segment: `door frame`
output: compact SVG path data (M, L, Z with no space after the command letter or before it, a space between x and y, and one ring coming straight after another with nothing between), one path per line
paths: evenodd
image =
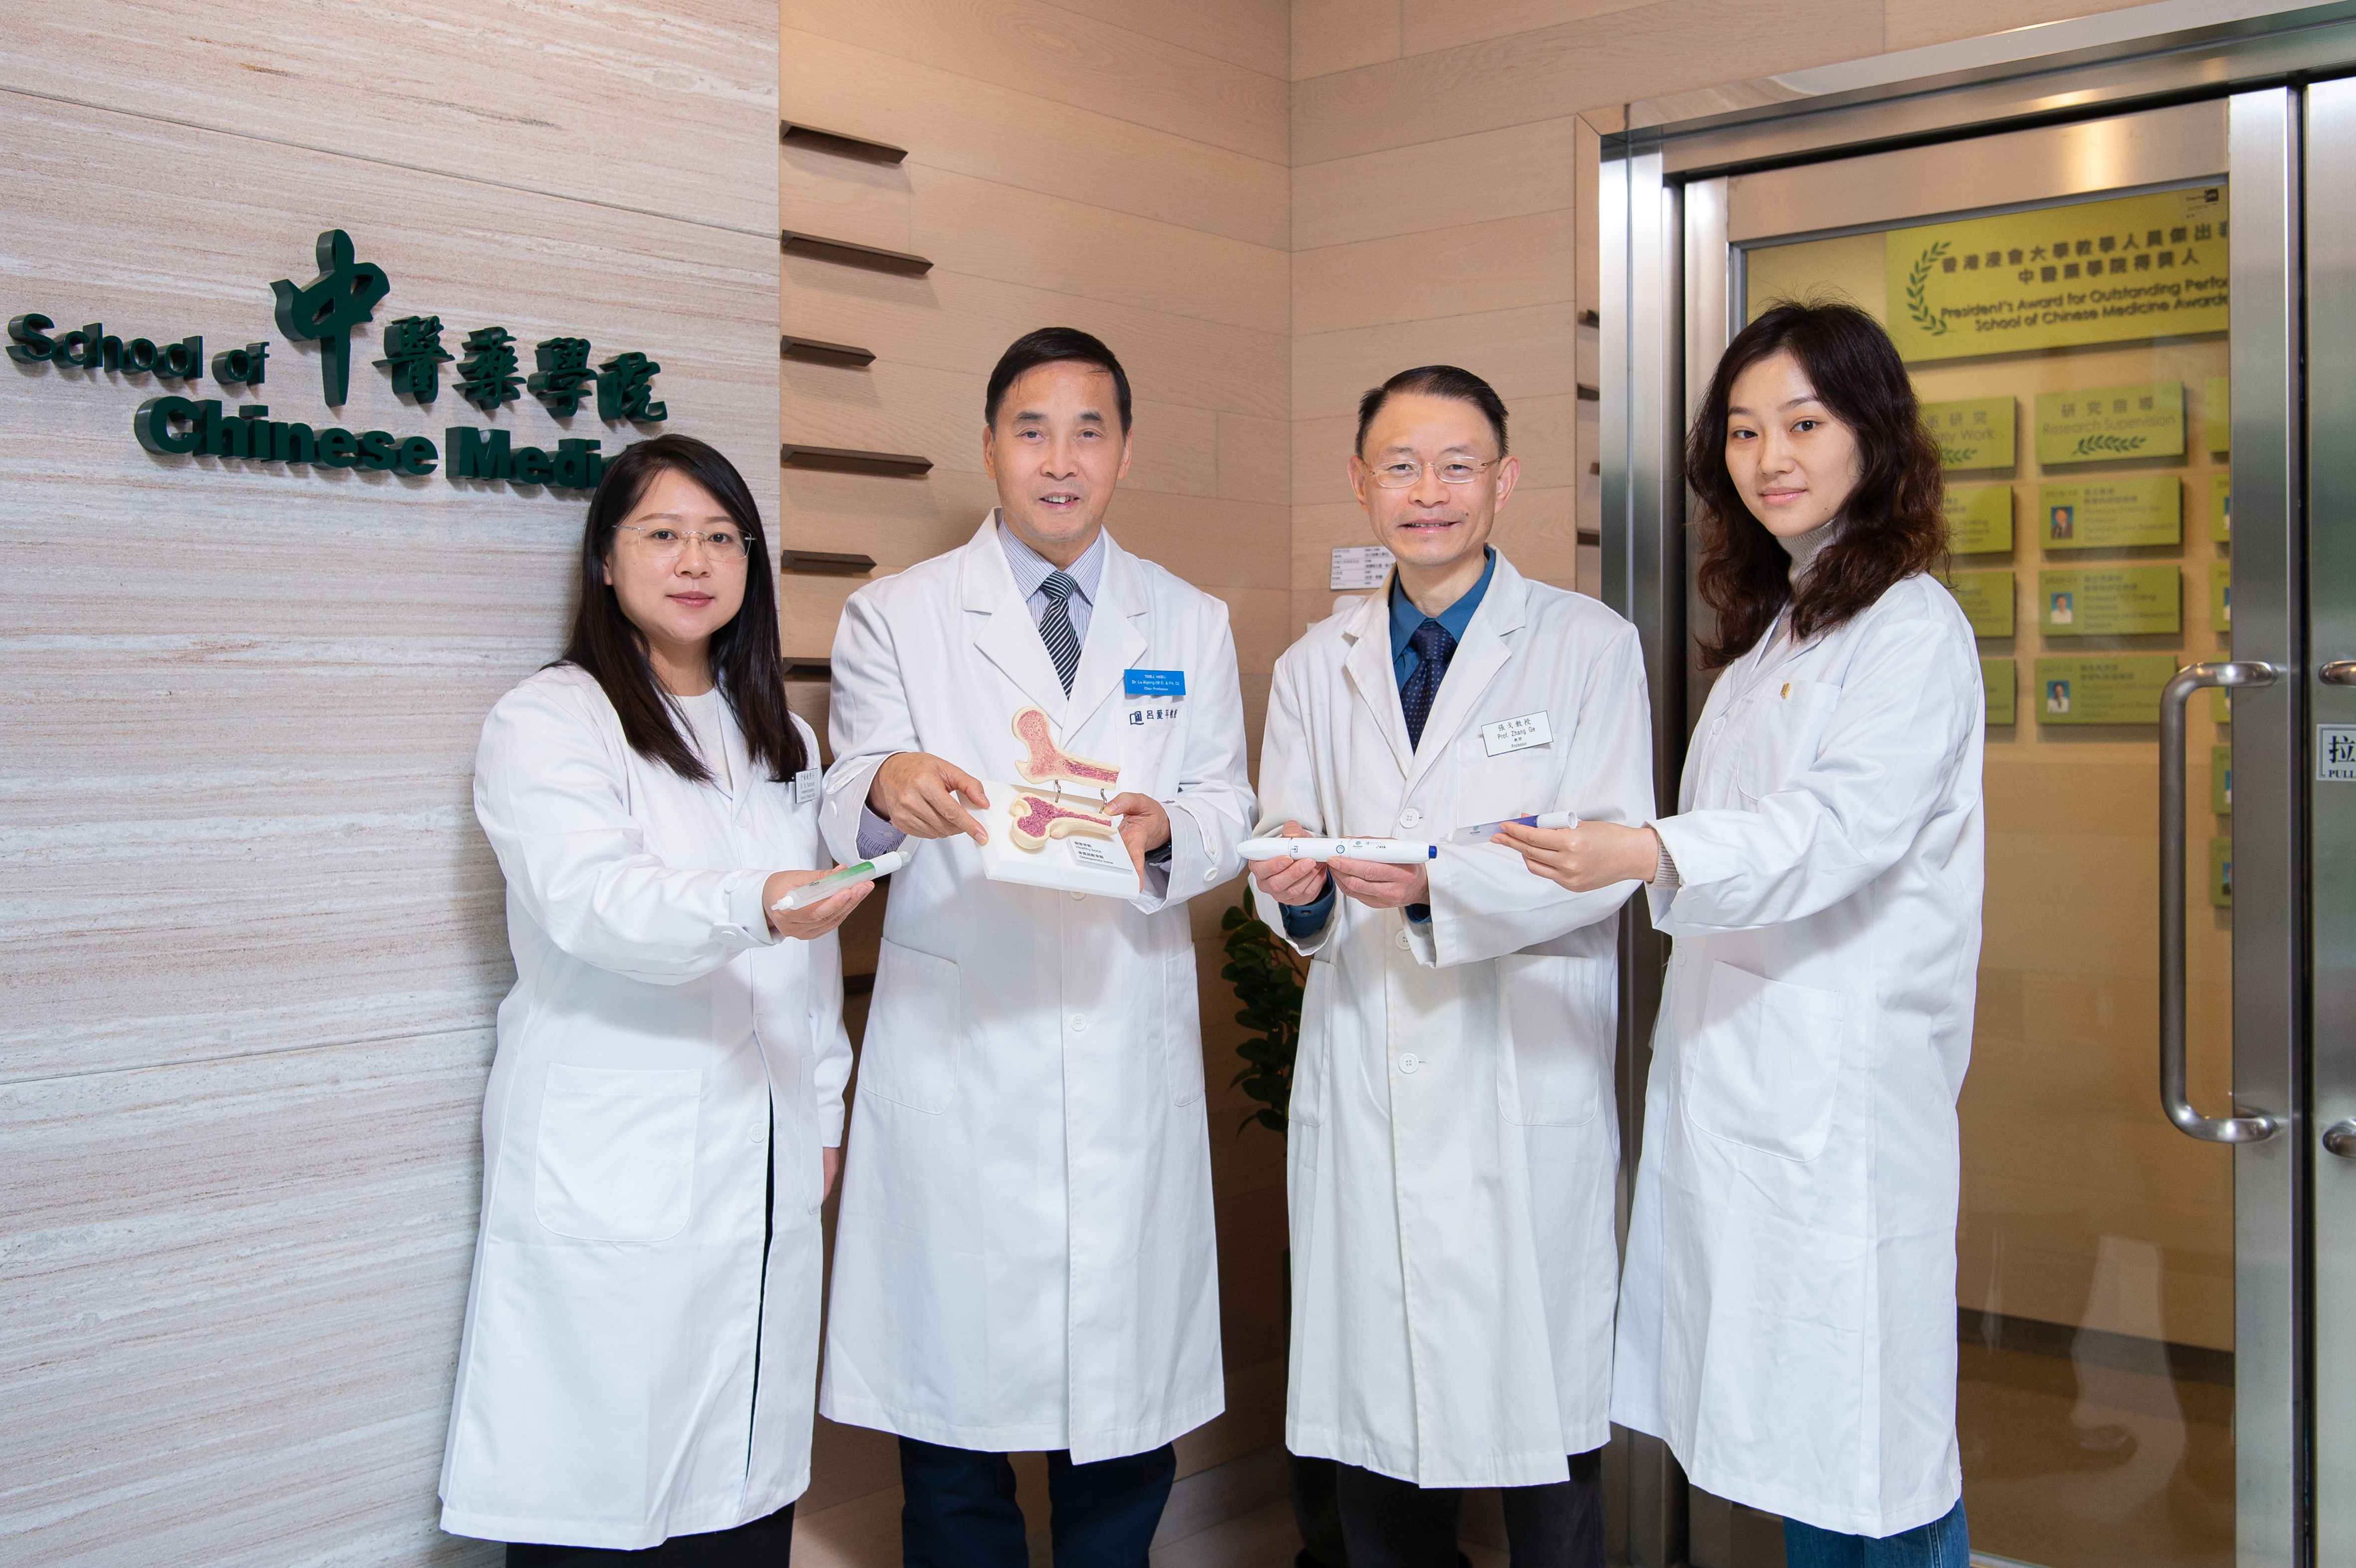
M2273 665L2283 677L2235 694L2234 1109L2279 1118L2281 1132L2234 1149L2237 1558L2243 1568L2315 1562L2308 1063L2306 528L2302 149L2307 81L2356 71L2356 3L2275 12L2214 0L2168 3L1630 107L1625 127L1601 140L1600 174L1602 598L1638 628L1655 705L1654 757L1660 810L1670 811L1700 688L1688 672L1687 494L1677 476L1682 432L1694 397L1730 333L1740 270L1730 260L1727 176L1867 154L2119 117L2196 100L2225 99L2233 201L2235 659ZM1655 1440L1621 1432L1612 1471L1628 1563L1663 1567L1714 1556L1727 1526L1693 1514L1677 1466ZM1633 904L1621 933L1620 1072L1624 1232L1666 945Z

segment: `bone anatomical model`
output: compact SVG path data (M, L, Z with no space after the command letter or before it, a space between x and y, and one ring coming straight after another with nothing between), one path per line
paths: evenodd
M1007 809L1010 836L1017 847L1033 855L1044 849L1050 839L1083 836L1110 839L1118 833L1114 820L1037 795L1017 794Z
M1025 782L1034 784L1047 784L1061 781L1109 787L1119 780L1119 766L1069 753L1055 744L1048 718L1040 708L1027 707L1014 714L1012 731L1023 745L1023 754L1016 763L1017 771Z

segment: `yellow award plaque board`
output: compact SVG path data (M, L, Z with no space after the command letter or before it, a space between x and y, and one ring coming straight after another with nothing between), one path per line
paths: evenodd
M2230 381L2228 377L2214 376L2204 379L2202 406L2206 449L2211 454L2222 456L2230 453L2231 430Z
M2212 626L2220 632L2231 630L2231 561L2216 561L2211 563L2210 571L2210 609Z
M2211 472L2210 490L2210 512L2211 538L2217 543L2230 542L2231 529L2230 470L2220 470Z
M2040 632L2047 636L2175 635L2182 631L2180 570L2175 563L2046 570L2038 573L2038 613Z
M2011 396L1922 403L1922 419L1940 445L1943 469L1953 470L2008 469L2016 463L2016 400Z
M1980 661L1985 699L1985 724L1989 725L2014 725L2017 721L2017 676L2016 660L2010 657L1983 657Z
M2013 548L2013 492L2010 484L1947 486L1943 502L1951 553L1961 555L2006 553Z
M2041 484L2038 493L2038 535L2046 550L2061 550L2179 545L2181 541L2181 485L2175 472Z
M2035 405L2035 452L2040 466L2183 455L2185 449L2184 389L2181 380L2164 381L2038 394Z
M1883 237L1890 331L1904 360L1913 362L2222 331L2228 325L2227 191L2221 186L2208 186L1891 230Z
M2046 726L2146 725L2158 723L2160 693L2180 666L2174 653L2129 654L2041 657L2036 658L2034 699L2039 723Z
M2015 573L2009 570L1955 572L1948 584L1977 637L2009 637L2015 634Z

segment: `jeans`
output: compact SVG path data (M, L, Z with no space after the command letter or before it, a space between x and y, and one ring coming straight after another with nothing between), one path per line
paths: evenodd
M1337 1467L1337 1497L1350 1568L1455 1568L1460 1560L1457 1532L1462 1491L1450 1488L1427 1488L1346 1464ZM1601 1481L1601 1450L1569 1456L1569 1477L1563 1482L1500 1488L1512 1568L1604 1568L1603 1503Z
M1969 1568L1970 1555L1965 1509L1960 1500L1945 1517L1893 1536L1879 1539L1834 1532L1787 1519L1784 1522L1786 1568Z
M948 1447L902 1436L899 1441L904 1484L903 1558L905 1568L1026 1568L1029 1560L1024 1521L1016 1499L1014 1471L1005 1454ZM1066 1451L1047 1455L1053 1549L1056 1568L1142 1568L1175 1477L1174 1447L1166 1445L1145 1453L1082 1465L1073 1464Z

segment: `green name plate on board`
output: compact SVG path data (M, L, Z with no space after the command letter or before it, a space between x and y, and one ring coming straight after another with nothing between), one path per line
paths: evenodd
M2231 724L2233 716L2232 709L2233 693L2229 688L2211 688L2211 711L2214 721L2221 724Z
M2009 637L2015 634L2015 573L2009 570L1956 572L1948 584L1977 637Z
M2177 655L2170 653L2039 657L2034 663L2036 712L2040 725L2147 725L2158 722L2160 693L2179 667Z
M2040 465L2049 465L2180 455L2185 452L2183 383L2168 381L2039 394L2036 400L2036 455Z
M2203 389L2203 418L2206 451L2222 456L2230 452L2231 428L2231 411L2228 377L2207 377Z
M2010 657L1983 658L1979 661L1983 678L1985 700L1985 724L1989 725L2011 725L2017 723L2017 678L2016 661Z
M2217 542L2229 542L2231 538L2231 494L2230 471L2215 471L2211 474L2210 512L2211 538Z
M1923 403L1922 419L1940 446L1943 468L1952 470L2011 468L2016 461L2016 426L2015 400L2011 396Z
M2232 791L2232 747L2221 744L2211 747L2211 809L2213 815L2231 815L2233 810Z
M2209 855L2209 880L2210 901L2213 907L2230 909L2233 905L2233 842L2230 836L2219 836L2210 839Z
M2231 629L2231 561L2216 561L2211 565L2210 606L2212 629L2222 632Z
M2048 550L2178 545L2181 540L2181 484L2173 472L2040 485L2038 495L2039 537Z
M2013 549L2013 492L2009 484L1949 486L1944 492L1944 507L1951 553L1961 555L2003 553Z
M2182 630L2180 571L2172 563L2040 571L2038 580L2040 629L2047 636L2116 635L2177 634Z

